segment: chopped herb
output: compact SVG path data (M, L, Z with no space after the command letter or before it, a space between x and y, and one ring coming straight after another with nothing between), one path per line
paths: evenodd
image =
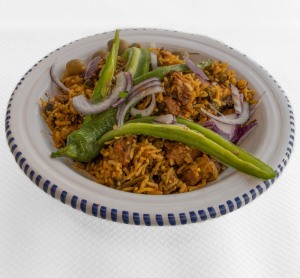
M119 97L122 98L126 98L128 94L128 91L120 91L119 93Z

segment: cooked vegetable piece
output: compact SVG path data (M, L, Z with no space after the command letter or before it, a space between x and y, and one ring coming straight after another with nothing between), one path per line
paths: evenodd
M128 48L129 46L128 42L122 39L120 39L119 44L119 46L118 55L122 55ZM114 43L114 40L110 40L109 42L108 40L107 46L109 51L111 51L113 43Z
M70 76L84 73L86 69L86 65L85 64L82 60L78 59L76 59L69 61L66 65L66 67L67 75Z
M148 49L144 48L130 47L132 48L128 48L124 54L124 58L127 59L125 70L131 74L133 78L139 77L139 76L143 75L149 71L149 69L151 58L150 53Z
M174 64L176 65L165 66L159 67L154 70L151 71L133 79L133 81L134 85L135 85L145 80L155 77L159 78L161 81L168 73L177 71L180 72L186 72L190 71L190 68L185 64ZM206 61L206 62L196 64L199 69L203 69L206 67L208 67L211 63L210 61Z
M114 39L112 47L105 64L99 74L99 78L96 84L95 89L92 96L92 100L95 104L96 103L107 97L108 94L111 86L112 81L116 68L118 56L119 42L119 30L116 30Z
M103 135L96 143L102 149L105 143L105 142L113 139L113 138L131 134L142 134L179 142L183 143L192 147L198 148L201 151L217 159L223 163L249 175L265 180L267 179L274 178L276 175L275 171L269 166L260 160L244 150L225 140L225 139L209 130L207 130L203 127L197 128L201 133L191 129L186 126L175 125L140 123L132 123L132 122L122 126Z
M111 130L113 126L117 123L116 112L117 114L117 108L110 108L105 111L101 113L89 116L84 122L81 128L71 133L67 138L67 146L56 151L51 154L51 158L60 157L68 157L81 162L87 162L95 158L99 154L100 148L94 142L102 136L102 135Z
M149 72L149 70L151 59L150 51L148 49L144 48L140 48L141 53L138 64L136 71L133 77L133 78L144 75L145 74L148 72Z

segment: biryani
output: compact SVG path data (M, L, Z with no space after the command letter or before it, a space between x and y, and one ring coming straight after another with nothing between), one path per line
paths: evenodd
M209 182L217 180L220 174L226 167L221 161L191 145L156 136L152 134L126 134L106 141L95 157L88 161L76 160L72 156L74 169L85 173L93 180L101 184L115 189L134 193L158 195L180 193L192 191L206 186ZM147 116L156 117L167 115L188 120L202 126L211 121L211 115L217 117L235 114L236 110L233 93L233 86L237 89L244 102L255 105L255 90L249 88L247 81L239 78L226 62L203 60L202 71L209 78L205 81L192 71L168 71L159 82L162 90L138 100L131 108L135 113L123 113L125 122L142 117L141 112L147 111ZM81 96L91 101L100 76L105 70L105 66L110 60L109 55L114 49L110 49L102 52L94 62L92 74L87 77L88 66L83 66L73 72L66 67L65 73L56 83L60 87L55 96L41 100L41 114L50 130L54 147L58 149L64 149L69 143L71 134L81 129L90 120L90 115L85 115L74 105L76 97ZM151 69L186 64L186 56L182 57L180 53L163 48L143 48L137 44L133 46L128 43L126 48L145 49L152 55L146 74L151 73ZM114 74L109 85L110 89L118 86L117 75L128 69L128 57L120 48L116 57ZM123 109L130 100L125 101L129 90L124 90L119 93L118 102L123 104ZM118 129L119 122L115 122L111 130ZM122 114L122 109L118 110L117 118ZM152 56L156 57L155 63L152 63ZM194 53L189 55L192 60L192 55L198 56ZM150 114L148 110L152 106Z

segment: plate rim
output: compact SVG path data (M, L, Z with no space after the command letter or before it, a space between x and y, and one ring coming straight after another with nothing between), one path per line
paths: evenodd
M291 104L285 92L273 77L263 67L248 56L220 41L204 35L198 34L193 34L181 31L153 28L126 28L119 31L154 31L176 33L186 36L194 36L207 39L215 42L235 53L241 55L257 67L261 68L269 77L283 95L286 101L285 105L287 106L290 118L290 129L289 140L285 154L276 170L277 176L273 179L262 182L264 186L256 185L256 190L252 189L242 195L227 200L226 204L220 204L195 211L190 211L188 216L186 213L176 213L156 214L122 211L95 203L92 203L85 199L81 199L76 195L70 195L68 191L63 190L63 186L59 186L42 176L34 169L29 164L16 143L15 138L10 126L11 114L11 106L13 102L15 94L32 70L36 67L51 54L63 48L76 42L97 36L113 33L115 31L109 31L88 36L75 40L58 48L51 52L41 59L26 72L17 84L10 97L7 107L5 121L5 130L8 145L14 157L16 162L27 177L41 189L49 195L65 204L69 205L73 208L96 217L117 222L128 224L151 226L173 226L201 222L227 214L238 209L254 200L268 189L278 178L287 164L289 160L293 150L295 130L294 115Z

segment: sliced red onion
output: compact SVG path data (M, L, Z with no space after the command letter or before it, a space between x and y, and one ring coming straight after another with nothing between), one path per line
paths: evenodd
M160 83L161 84L160 80L158 79L160 78L154 77L152 78L146 79L146 80L136 85L131 88L130 93L134 93L136 91L141 91L146 89L149 84L150 86L156 81Z
M104 100L96 104L93 103L82 95L77 96L73 98L73 105L75 109L79 112L84 115L92 114L96 114L102 112L106 110L114 104L119 98L119 93L120 91L124 91L126 88L126 77L124 73L125 72L120 72L116 77L116 85L113 89L108 97Z
M133 85L132 76L129 72L125 72L127 86L126 87L126 91L129 91L127 92L131 91Z
M235 125L227 124L220 122L214 119L210 119L203 124L203 126L208 128L214 131L223 137L228 140L230 140L233 138L236 126ZM232 114L224 116L225 117L228 119L235 119L237 116L237 114Z
M124 102L123 104L119 105L118 108L116 118L118 119L118 123L119 125L119 120L121 115L122 115L126 105L125 104ZM124 123L124 118L123 121ZM125 119L125 116L124 117Z
M133 116L141 115L142 117L146 117L151 115L155 107L156 103L155 94L152 94L152 99L150 105L145 109L139 110L141 109L137 109L133 107L132 107L130 111L130 114Z
M257 126L257 124L256 120L253 121L244 125L234 125L224 124L216 121L212 119L210 119L210 120L204 123L203 126L210 129L215 132L217 133L227 140L231 141L235 144L239 144L253 131L255 126Z
M166 115L162 115L155 117L155 118L153 122L157 123L168 124L177 124L177 121L175 116L171 114L164 114Z
M248 102L244 101L242 105L242 112L237 118L233 119L231 119L223 115L221 116L216 116L210 113L204 109L202 107L201 111L205 114L209 116L211 118L223 123L228 124L234 124L232 125L241 124L245 124L248 120L250 115L249 106Z
M232 139L231 140L234 144L238 145L242 143L247 136L253 131L258 124L256 120L253 121L245 125L239 125L236 127L234 135Z
M74 106L75 110L83 115L94 114L99 113L109 108L111 102L110 98L106 98L105 100L97 104L94 104L83 95L77 95L79 96L75 96L72 101Z
M242 112L243 96L243 94L240 94L238 88L232 84L231 84L232 100L233 98L235 112L239 114L243 113Z
M205 127L210 129L218 134L224 138L228 140L230 140L230 134L232 134L235 128L235 126L233 125L227 125L230 126L232 130L229 131L229 133L225 132L216 125L216 123L210 120L206 122L202 125Z
M100 56L97 56L94 58L88 63L86 71L84 77L85 80L90 79L93 75L97 69L99 62L101 58Z
M156 81L158 80L150 82L149 82L140 87L141 88L135 89L135 88L134 86L130 92L129 91L128 101L133 98L134 98L141 92L151 87L156 86L162 86L160 81Z
M50 75L51 79L57 86L63 90L63 91L68 92L71 90L65 86L60 80L56 74L55 71L56 73L56 65L54 62L50 68Z
M200 80L204 83L208 83L209 79L210 80L206 74L205 74L203 70L198 67L197 66L193 61L186 57L184 57L184 60L191 71L193 71Z
M124 72L124 73L126 80L126 87L124 91L127 91L128 93L128 95L132 87L132 77L130 73L128 72ZM119 98L116 102L112 104L112 107L117 107L124 103L125 102L127 98L126 97L124 98Z
M250 118L252 115L259 106L261 104L263 96L264 96L265 92L263 92L263 93L256 103L256 104L253 105L250 109Z
M122 126L124 122L125 116L128 110L141 100L146 97L153 94L154 94L165 91L164 90L164 88L160 85L155 85L150 87L140 92L130 99L129 98L127 99L128 103L123 103L123 105L118 107L118 111L117 115L118 119L118 126Z
M151 62L150 60L152 70L155 70L158 66L157 54L153 52L150 52Z

